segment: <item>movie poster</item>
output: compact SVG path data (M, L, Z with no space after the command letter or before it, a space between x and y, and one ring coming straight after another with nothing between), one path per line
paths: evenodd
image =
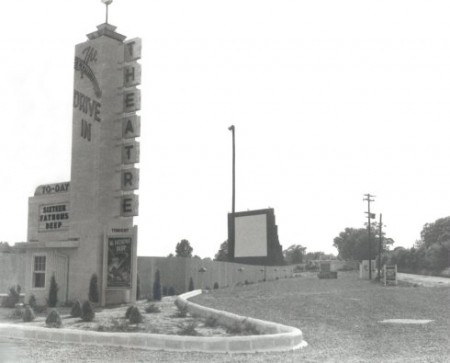
M108 272L107 287L131 287L131 255L132 237L123 238L125 237L110 237L108 240Z

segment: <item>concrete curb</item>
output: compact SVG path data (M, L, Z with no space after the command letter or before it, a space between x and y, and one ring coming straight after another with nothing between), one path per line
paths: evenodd
M204 337L135 333L115 333L88 331L62 328L58 329L5 323L0 323L0 336L19 339L33 339L54 342L77 343L106 346L116 346L153 350L222 353L246 353L284 351L294 350L307 346L307 343L303 340L302 333L299 329L255 319L247 318L247 322L256 326L259 331L269 333L264 335L221 337ZM240 316L203 307L186 300L201 293L200 289L177 297L176 304L184 304L193 315L205 317L212 315L229 324L236 321L241 322L244 318Z
M220 337L227 347L227 352L246 352L244 353L255 352L288 351L299 349L307 346L307 342L303 340L303 334L298 328L261 320L242 316L202 306L189 301L188 299L201 294L202 290L195 290L178 296L175 302L178 307L185 307L189 313L195 316L201 317L206 319L211 317L217 320L219 324L232 328L238 324L242 326L248 325L263 335L238 336L232 337Z

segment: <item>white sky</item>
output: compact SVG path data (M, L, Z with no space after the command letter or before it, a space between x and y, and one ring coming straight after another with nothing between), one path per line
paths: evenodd
M138 254L143 255L166 255L175 250L176 243L187 238L198 255L212 258L227 235L227 214L231 209L231 133L226 129L232 124L236 125L237 159L236 211L274 207L282 245L301 244L311 251L335 252L332 239L346 227L362 227L365 221L363 193L376 194L373 212L382 213L388 235L396 240L395 246L412 246L425 223L450 215L450 37L450 1L380 0L319 0L315 1L287 0L115 0L110 9L110 21L124 36L143 38L141 174ZM1 55L0 90L3 132L1 147L1 241L17 242L26 240L28 199L37 185L70 180L70 167L74 46L104 21L104 7L99 0L7 1L0 10Z

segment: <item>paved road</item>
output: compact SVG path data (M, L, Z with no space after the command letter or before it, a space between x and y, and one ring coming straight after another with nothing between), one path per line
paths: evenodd
M412 274L398 273L397 276L398 280L412 283L416 283L420 285L428 287L443 286L450 286L450 278L438 277L432 276L416 275Z

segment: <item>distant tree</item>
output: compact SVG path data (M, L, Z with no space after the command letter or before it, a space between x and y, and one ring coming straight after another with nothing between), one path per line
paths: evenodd
M161 285L160 278L160 271L158 270L156 270L155 275L153 286L153 299L156 300L160 301L162 297Z
M333 246L336 247L339 253L338 257L344 260L364 260L373 259L378 255L379 236L378 223L374 222L371 227L371 248L369 252L368 232L366 227L357 229L353 228L347 228L336 237L335 236ZM393 239L385 237L383 231L383 242L382 251L386 251L389 250L389 246L394 243Z
M167 257L167 258L171 258L175 257L173 253L170 253Z
M98 281L98 278L96 274L92 274L90 281L88 298L90 302L98 303L99 301Z
M228 261L228 239L221 244L219 249L214 258L215 261Z
M58 290L58 286L56 282L55 276L53 273L51 280L49 293L48 302L48 306L51 307L56 307L57 301L58 303L57 294Z
M179 257L192 257L193 248L191 246L188 240L184 239L183 238L176 246L176 256Z
M300 245L291 245L290 247L283 251L283 255L285 260L287 264L298 264L303 262L303 259L306 249L307 248Z
M333 260L337 258L334 254L327 254L321 251L317 251L315 252L310 252L306 253L305 257L305 261L318 260Z
M429 247L435 243L440 243L450 241L450 217L444 217L446 218L441 218L432 223L426 223L423 228L421 232L421 240L425 247Z
M199 257L201 256L195 255L192 257L195 259L200 259L200 260L203 258Z

